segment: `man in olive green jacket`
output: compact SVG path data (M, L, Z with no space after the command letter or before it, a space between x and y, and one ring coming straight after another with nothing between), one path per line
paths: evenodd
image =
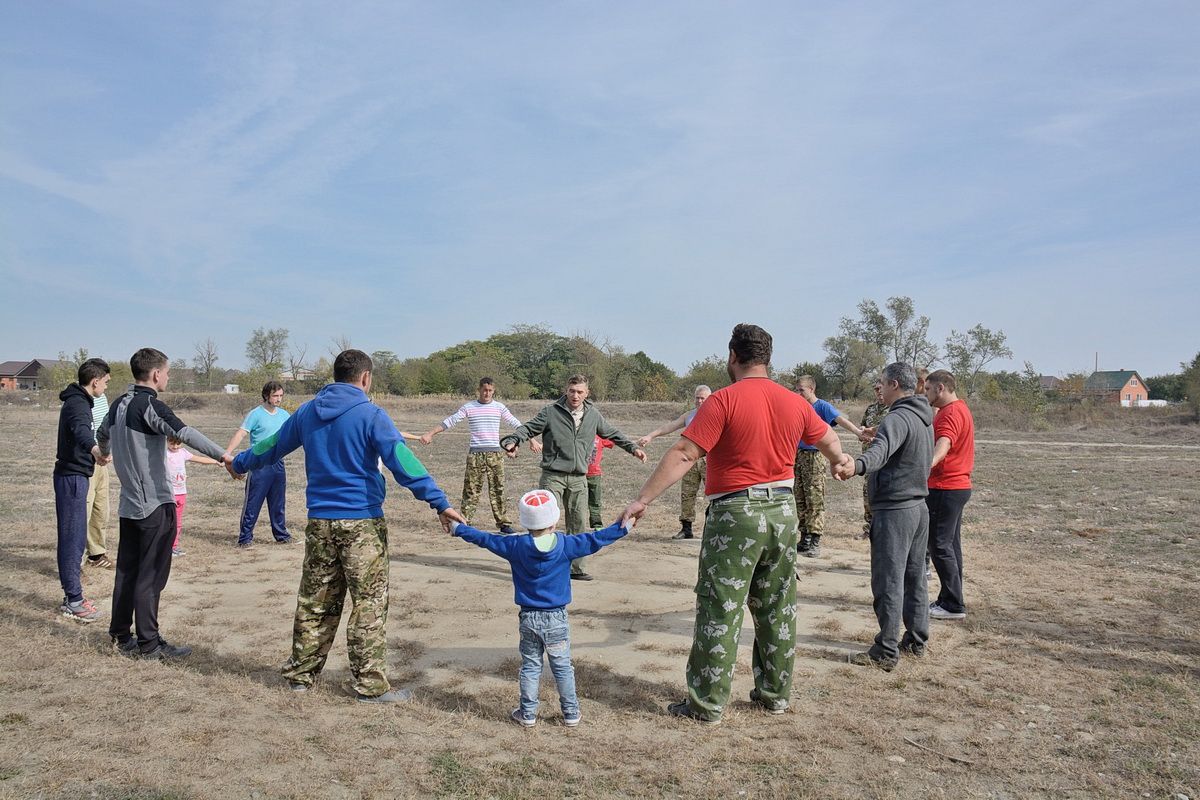
M567 534L584 533L588 498L586 473L596 435L608 439L644 463L647 455L636 444L608 422L588 398L588 384L585 376L575 375L569 379L564 396L554 403L547 405L531 420L500 440L501 447L513 457L519 444L541 434L543 449L539 487L553 492L565 513ZM571 579L592 580L584 569L584 558L572 561Z

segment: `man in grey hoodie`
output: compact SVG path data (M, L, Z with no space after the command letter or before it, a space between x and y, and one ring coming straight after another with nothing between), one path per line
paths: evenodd
M881 629L870 650L850 656L850 663L891 671L896 666L901 652L917 657L924 656L929 628L925 558L928 536L929 518L925 500L933 450L932 410L925 396L915 395L917 376L913 366L897 362L888 365L883 371L881 396L889 408L866 452L834 471L837 478L843 480L856 475L867 476L868 497L872 513L870 529L873 606ZM906 632L898 641L901 622Z

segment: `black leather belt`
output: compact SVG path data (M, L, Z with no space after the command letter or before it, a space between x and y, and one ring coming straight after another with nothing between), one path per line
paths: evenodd
M793 494L793 487L781 486L779 487L753 487L737 491L717 497L711 502L718 502L731 499L742 498L749 498L768 499L774 495L785 494L789 495Z

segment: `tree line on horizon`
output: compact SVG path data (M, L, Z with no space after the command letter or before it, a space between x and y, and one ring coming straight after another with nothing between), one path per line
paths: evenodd
M512 399L559 397L569 375L586 374L594 398L602 400L674 401L687 399L697 384L706 384L715 390L729 384L723 352L694 360L682 376L641 349L635 352L584 332L564 336L543 325L517 324L484 340L468 340L420 357L401 358L390 350L374 350L374 391L403 396L442 394L472 395L481 376L493 377L502 396ZM1045 400L1039 374L1027 360L1022 371L988 369L995 361L1014 358L1003 331L977 324L965 331L952 330L940 345L930 337L930 317L918 314L910 297L891 297L882 305L865 298L856 307L857 315L840 318L837 332L823 341L824 358L819 361L802 361L784 370L773 368L772 377L789 386L803 373L815 377L819 395L839 399L857 399L871 396L873 380L887 363L898 361L929 369L944 367L956 376L961 395L1034 405ZM248 367L244 370L220 368L217 344L210 338L195 343L191 361L179 357L172 362L177 388L212 391L234 382L247 391L273 379L282 379L293 392L311 393L332 380L332 361L337 352L352 346L347 336L334 339L328 353L310 359L307 345L295 343L286 328L258 328L251 332L244 351ZM1145 378L1151 398L1177 401L1200 397L1200 356L1182 364L1179 373ZM84 348L71 355L60 353L60 363L43 376L44 386L63 386L74 380L74 369L89 356ZM1072 373L1057 392L1060 399L1079 399L1087 375ZM127 362L111 362L114 386L130 380Z

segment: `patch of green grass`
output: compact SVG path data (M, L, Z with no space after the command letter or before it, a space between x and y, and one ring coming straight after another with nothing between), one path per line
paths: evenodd
M23 714L13 712L0 717L0 725L11 726L28 723L28 718Z
M5 781L18 776L21 772L20 768L10 767L0 767L0 781Z
M462 762L457 754L449 750L445 750L433 756L430 760L433 771L439 782L437 794L442 797L458 797L470 794L473 786L479 782L480 778L479 770Z

